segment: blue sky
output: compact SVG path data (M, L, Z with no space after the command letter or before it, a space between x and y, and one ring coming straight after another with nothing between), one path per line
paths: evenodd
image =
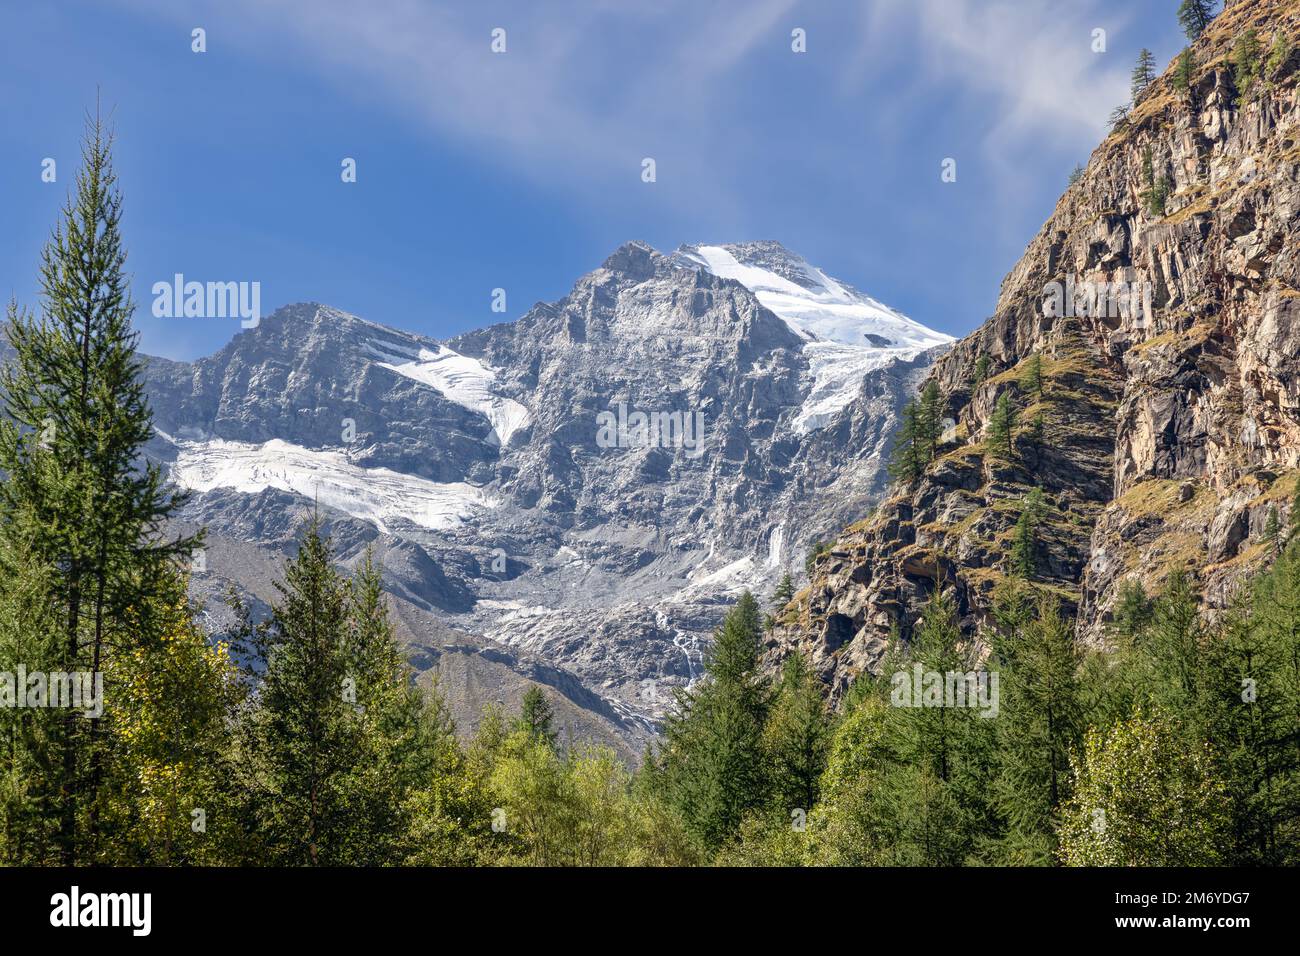
M933 328L960 335L976 327L992 308L1002 278L1050 213L1072 168L1100 142L1110 109L1127 98L1128 73L1140 46L1151 47L1162 70L1181 46L1173 0L841 0L458 2L423 0L94 0L0 6L0 294L34 304L37 256L75 171L82 116L99 91L113 115L142 348L181 359L210 353L238 331L238 320L153 318L151 285L181 271L187 279L259 281L264 314L289 301L320 300L376 321L441 337L521 315L537 300L555 300L622 242L640 238L665 251L683 243L778 239L822 268ZM58 183L40 181L45 156L58 162ZM357 160L357 183L339 178L343 157ZM505 317L489 308L496 287L508 292ZM206 30L207 53L190 51L194 27ZM791 30L805 30L807 53L791 52ZM491 32L506 30L506 53L491 53ZM957 182L941 182L941 163L957 160ZM641 181L645 157L656 159L657 182ZM1106 29L1106 53L1091 51L1096 28Z

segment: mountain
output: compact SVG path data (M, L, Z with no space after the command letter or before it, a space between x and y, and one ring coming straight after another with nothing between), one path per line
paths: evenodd
M829 276L775 242L686 246L667 256L634 241L620 247L558 302L537 304L519 319L438 342L312 303L282 308L214 354L190 363L152 359L147 374L158 432L149 450L191 494L182 521L209 529L210 543L194 583L216 628L224 623L220 594L232 585L264 613L277 561L292 551L301 519L318 508L346 566L371 547L382 562L400 631L418 668L438 679L463 730L473 730L483 702L513 703L531 682L552 687L572 735L609 740L634 758L680 687L698 675L709 637L729 602L745 587L765 596L785 569L800 567L810 543L834 533L865 511L885 487L883 464L901 406L949 340Z
M894 631L907 638L934 586L953 594L968 633L978 638L989 619L994 589L1008 574L1012 539L1033 487L1041 489L1045 508L1034 518L1033 579L1077 616L1078 639L1100 646L1121 585L1136 581L1153 593L1179 567L1194 575L1210 613L1227 606L1243 580L1273 554L1265 535L1272 518L1287 526L1300 473L1300 109L1296 89L1300 12L1293 0L1230 4L1192 48L1196 66L1187 89L1175 83L1176 63L1142 93L1127 120L1103 141L1003 284L994 315L940 358L929 373L953 422L920 480L894 487L872 517L843 533L817 562L809 585L782 614L767 651L774 662L795 651L807 655L838 696L862 670L876 667ZM1001 399L1019 411L1009 456L993 440L995 412ZM1254 62L1241 62L1239 41L1253 29L1262 49ZM1041 395L1025 373L1041 365Z

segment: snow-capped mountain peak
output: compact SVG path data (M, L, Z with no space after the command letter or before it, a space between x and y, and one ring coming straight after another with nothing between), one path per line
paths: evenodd
M703 268L720 277L736 280L753 292L759 301L806 339L851 346L917 351L952 342L952 337L928 328L833 277L773 240L724 245L684 245L676 252L677 261Z

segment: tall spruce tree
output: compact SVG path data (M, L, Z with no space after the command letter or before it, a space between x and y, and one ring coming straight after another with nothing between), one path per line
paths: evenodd
M744 815L768 805L770 790L762 737L770 704L770 689L758 666L762 633L758 603L745 591L719 628L706 667L706 674L699 684L679 695L677 710L665 722L661 781L669 804L679 813L689 833L711 853L736 835Z
M521 710L516 725L517 729L522 730L530 739L542 742L554 749L558 746L557 733L554 727L554 712L548 699L540 687L533 685L525 693L521 701Z
M795 653L785 663L764 731L764 750L768 757L773 805L787 827L792 813L810 813L818 799L820 779L826 764L830 732L829 714L820 683L801 654Z
M1017 413L1008 393L1004 391L998 398L988 425L988 449L991 454L1009 460L1014 458L1014 435Z
M4 392L0 444L0 571L6 580L21 579L50 613L25 646L23 664L32 671L126 675L125 659L158 639L163 623L149 601L171 558L194 549L197 538L162 540L162 524L178 502L165 488L159 467L142 456L153 429L136 344L121 228L122 201L112 164L112 136L97 116L88 120L75 187L41 256L39 314L10 305L6 332L15 354L0 383ZM35 716L31 722L51 724L27 736L26 745L38 750L42 779L30 782L43 795L35 814L55 827L50 841L64 865L100 859L100 793L122 741L113 725L111 710L90 718L65 707L54 720ZM103 694L110 701L119 689L106 683ZM128 627L127 609L139 614Z
M923 389L918 408L918 426L922 456L927 463L934 458L942 433L942 420L944 405L938 382L931 379Z
M928 461L926 431L919 402L911 401L904 406L901 424L893 440L893 445L888 467L889 474L897 481L911 484L920 478Z
M1131 98L1135 104L1142 94L1155 78L1155 59L1150 49L1142 48L1139 53L1137 61L1131 75Z
M1203 34L1213 18L1213 0L1183 0L1178 11L1178 20L1188 40L1194 42Z
M1084 724L1078 677L1080 658L1070 628L1053 599L1043 596L1022 627L998 631L994 644L1001 678L1002 707L997 724L998 765L995 789L997 809L1006 822L1007 832L1002 839L999 855L1005 863L1042 865L1052 863L1056 852L1056 812L1069 793L1071 760L1079 757Z

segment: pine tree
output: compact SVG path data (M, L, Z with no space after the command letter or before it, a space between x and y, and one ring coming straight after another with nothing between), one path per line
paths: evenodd
M1241 95L1248 95L1259 77L1261 68L1261 50L1257 31L1253 28L1249 28L1237 38L1232 55L1235 81Z
M1113 612L1111 628L1124 643L1130 643L1145 630L1151 619L1152 611L1151 603L1140 580L1129 578L1121 584Z
M1129 118L1130 108L1128 105L1121 105L1113 109L1109 117L1108 121L1111 132L1116 132L1123 128L1127 123Z
M554 726L554 712L545 694L539 686L533 685L523 695L520 714L515 727L528 735L531 739L545 743L553 749L557 748L557 736Z
M802 656L796 653L786 660L764 731L763 747L768 759L773 803L779 821L788 828L791 814L800 810L805 814L810 812L818 800L820 778L825 767L829 742L830 720L820 684Z
M1183 0L1178 12L1178 20L1188 40L1194 42L1201 36L1213 18L1213 0Z
M1274 77L1288 59L1292 48L1284 33L1280 31L1275 34L1268 59L1264 69L1271 85Z
M1300 530L1300 477L1296 482L1296 489L1292 499L1289 517L1289 539L1294 539Z
M999 630L994 646L1001 675L1002 706L998 723L998 768L995 789L998 812L1006 822L1009 834L1002 839L1001 856L1009 863L1050 864L1056 852L1055 813L1070 793L1070 763L1079 756L1084 728L1083 708L1078 677L1080 658L1070 627L1051 598L1041 598L1026 623L1015 630Z
M1018 386L1027 399L1035 401L1041 401L1043 394L1042 361L1040 353L1034 352L1026 359L1018 379Z
M97 118L88 121L76 185L42 254L40 317L10 303L7 334L16 355L3 375L4 413L0 434L0 559L5 580L20 579L45 591L30 597L51 611L28 645L27 668L49 672L125 673L114 665L154 639L163 625L149 612L151 596L170 559L195 547L196 538L162 541L161 527L178 502L166 489L159 466L145 459L142 449L152 436L152 421L130 319L132 311L121 231L122 201L111 162L112 137ZM45 727L25 744L37 750L45 779L32 784L46 794L36 811L46 822L57 821L50 841L66 866L100 858L100 793L122 742L108 713L88 719L67 708L52 723L48 715L30 718ZM124 624L129 607L144 615L130 628ZM106 685L104 694L111 699L118 689Z
M928 457L926 447L926 433L920 406L915 400L907 404L903 410L903 420L895 436L890 460L888 466L889 473L895 480L909 484L918 480L923 473Z
M1028 494L1014 530L1009 564L1012 572L1027 580L1032 580L1037 572L1038 529L1046 505L1040 488L1034 488Z
M1016 421L1016 411L1007 392L1003 392L998 399L988 425L988 449L991 454L1010 460L1014 457L1013 435Z
M1131 75L1131 98L1135 104L1142 94L1155 78L1155 59L1150 49L1142 48L1140 52L1135 66Z
M924 388L920 400L918 411L918 429L922 456L927 463L934 458L942 433L942 417L944 405L937 381L931 379Z
M1279 515L1276 505L1270 505L1263 534L1263 540L1271 554L1275 557L1280 553L1282 545L1282 536Z
M239 724L239 791L248 828L260 844L259 859L279 865L377 865L398 863L407 852L408 800L416 786L428 786L431 772L450 741L450 723L440 705L431 712L409 681L409 673L397 653L380 593L380 572L367 561L354 582L343 578L330 564L330 546L315 518L304 531L296 557L286 562L270 620L240 638L265 665L256 686L256 698Z
M1085 172L1085 167L1081 164L1076 164L1069 175L1068 180L1068 185L1073 186L1081 180Z
M1190 93L1197 65L1195 55L1190 47L1185 47L1179 55L1173 79L1173 84L1176 89L1186 94Z
M680 815L688 832L711 853L735 836L745 815L768 804L770 785L761 742L769 706L769 686L759 669L761 630L758 602L746 591L727 616L718 632L706 666L706 676L697 686L679 695L677 710L665 720L662 779L665 797Z
M794 583L790 574L786 571L774 592L772 600L772 605L774 609L779 610L785 608L793 598L795 593Z
M974 377L973 385L977 387L988 379L991 366L991 360L989 356L985 355L980 355L975 364Z

